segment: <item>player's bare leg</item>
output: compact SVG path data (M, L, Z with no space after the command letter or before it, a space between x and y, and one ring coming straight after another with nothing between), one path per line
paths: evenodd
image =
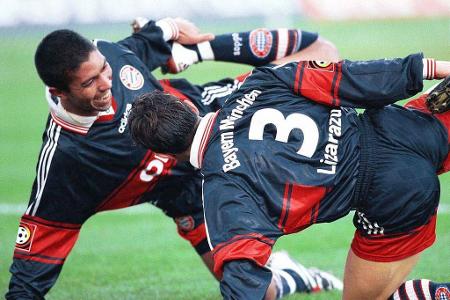
M201 257L204 263L213 276L219 281L220 281L220 278L213 272L214 266L214 262L212 252L208 252L202 255L201 256Z
M272 280L266 292L264 300L273 300L277 299L277 289L276 284L273 277L272 276Z
M274 61L271 63L281 65L290 62L303 60L321 60L329 62L339 62L340 58L338 50L334 44L327 40L319 36L317 40L313 43L304 49L300 51Z
M407 276L418 261L420 254L417 254L402 260L393 262L375 262L366 260L359 257L350 249L348 254L345 268L343 298L345 300L358 300L362 299L373 300L384 300L390 297L405 280Z

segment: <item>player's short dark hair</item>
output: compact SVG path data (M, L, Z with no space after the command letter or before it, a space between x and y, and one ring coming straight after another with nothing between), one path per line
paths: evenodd
M44 37L38 46L35 55L35 66L40 77L45 84L50 87L54 87L68 92L71 79L71 74L77 70L83 62L87 61L90 53L96 49L92 42L74 31L64 29L54 31Z
M136 98L129 115L129 126L132 138L136 143L146 148L159 153L168 154L178 154L187 150L191 145L195 132L197 120L197 115L187 105L183 103L176 97L157 90L144 94Z

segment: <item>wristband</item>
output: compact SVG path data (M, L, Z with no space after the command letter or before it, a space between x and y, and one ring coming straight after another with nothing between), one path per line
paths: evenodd
M197 44L199 55L201 60L214 60L215 58L214 53L212 49L211 45L209 41L205 41Z
M424 58L423 61L423 78L429 80L436 79L436 63L435 59L429 58Z
M179 34L180 34L178 26L172 18L165 18L156 22L156 25L160 27L163 33L163 37L165 41L176 40L179 38Z

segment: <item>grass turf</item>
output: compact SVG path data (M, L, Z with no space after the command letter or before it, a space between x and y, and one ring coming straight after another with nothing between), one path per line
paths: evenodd
M48 299L219 299L218 286L189 245L177 236L173 222L158 211L145 209L143 213L134 214L118 213L104 213L90 219L83 228L78 242L66 263L61 276L53 290L48 294ZM43 88L34 71L33 54L39 40L53 28L42 28L0 29L0 91L2 123L0 153L0 204L26 205L35 170L36 159L47 114ZM450 43L449 27L450 23L448 19L433 19L324 23L302 22L297 25L307 30L316 31L337 45L343 58L356 59L368 59L403 56L414 52L423 51L426 56L450 61L449 47ZM342 276L347 250L353 233L352 218L348 217L332 224L316 225L300 234L281 238L275 249L285 249L307 266L317 266ZM435 245L424 253L420 262L411 274L411 278L425 277L440 281L448 281L450 235L448 231L450 220L448 209L450 202L450 174L440 176L442 189L441 200L445 212L438 217L438 239ZM6 291L9 278L8 269L20 214L0 211L0 295ZM185 76L195 82L203 82L246 72L247 67L217 63L209 63L190 68L187 72L176 76ZM91 38L99 37L116 40L129 34L127 24L112 26L79 26L74 28ZM201 26L205 30L219 32L248 30L261 23L237 23L233 25L213 24ZM339 299L339 293L313 295L309 299Z

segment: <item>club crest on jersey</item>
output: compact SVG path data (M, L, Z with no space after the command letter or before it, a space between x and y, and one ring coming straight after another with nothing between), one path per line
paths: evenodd
M21 222L19 226L16 241L16 249L24 250L29 252L31 249L31 247L35 231L37 226L33 224L29 224L24 222Z
M273 38L272 34L269 30L265 29L256 29L252 31L251 32L249 36L249 44L251 52L257 57L260 58L264 58L269 54L272 47L273 42Z
M190 231L194 229L195 222L192 216L182 216L184 217L175 218L175 221L179 229L183 231Z
M309 61L307 67L307 68L314 69L318 69L324 71L334 72L334 64L330 62L322 61Z
M450 292L448 288L444 286L439 286L435 293L435 300L450 300Z
M142 88L144 84L144 78L140 71L134 67L130 65L125 65L120 69L119 76L121 81L124 86L131 90L138 90Z

